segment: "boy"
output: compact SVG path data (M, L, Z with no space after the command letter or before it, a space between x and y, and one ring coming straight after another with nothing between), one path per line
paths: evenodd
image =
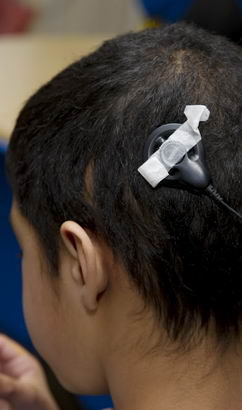
M219 207L207 196L192 191L187 187L170 186L165 180L153 188L137 170L145 162L144 148L151 133L162 124L185 123L184 110L187 105L206 106L210 111L210 118L193 131L201 134L209 170L214 184L229 205L241 213L242 205L242 104L241 100L242 58L240 49L222 38L211 35L194 27L181 24L122 36L107 42L93 54L73 64L40 89L27 103L20 115L11 139L7 159L7 167L14 194L11 216L15 232L23 252L23 285L24 309L27 325L36 348L53 369L61 383L72 392L87 394L111 393L116 410L215 410L242 409L242 354L240 345L242 302L242 226L238 217ZM47 405L38 408L54 408L49 395L42 389ZM42 395L38 386L38 398Z

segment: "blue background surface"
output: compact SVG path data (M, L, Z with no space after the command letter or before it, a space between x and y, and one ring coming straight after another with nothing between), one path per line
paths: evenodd
M159 17L166 21L166 22L171 23L175 22L183 18L189 9L190 5L197 0L141 0L146 11L151 17ZM239 4L241 8L242 13L242 0L236 0Z

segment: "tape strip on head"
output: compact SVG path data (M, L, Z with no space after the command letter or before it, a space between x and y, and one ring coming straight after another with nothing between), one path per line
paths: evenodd
M185 154L193 148L201 139L201 135L198 128L200 121L207 121L209 117L210 113L206 106L202 105L187 105L184 112L187 119L187 121L180 126L143 165L138 168L139 173L143 176L152 187L156 187L159 183L169 175L169 171L183 158Z

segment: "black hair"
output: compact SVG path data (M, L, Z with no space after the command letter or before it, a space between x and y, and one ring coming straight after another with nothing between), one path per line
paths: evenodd
M124 266L132 282L143 297L146 304L154 309L162 329L166 329L172 341L190 340L198 330L206 330L214 323L219 344L239 339L242 313L242 227L238 219L224 210L220 209L208 198L183 190L166 187L162 183L154 190L136 170L143 162L143 147L150 133L158 126L171 122L184 123L184 107L189 104L205 104L211 112L210 120L200 126L208 165L215 186L228 203L238 211L242 208L242 102L241 95L242 73L242 56L240 48L221 37L212 35L191 25L175 24L164 28L157 28L124 35L106 42L95 52L72 64L41 88L27 103L21 112L12 135L7 155L7 167L14 194L21 211L37 232L54 275L58 275L58 258L60 242L59 228L65 220L72 220L104 239Z

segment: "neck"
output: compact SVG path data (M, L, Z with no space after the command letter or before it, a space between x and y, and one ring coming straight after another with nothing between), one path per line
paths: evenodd
M117 353L109 355L106 364L106 370L107 380L116 410L191 410L226 410L230 409L241 410L242 406L242 351L228 351L223 354L218 354L215 349L211 349L211 344L207 341L197 348L189 352L181 354L177 353L163 353L150 356L139 355L137 349L128 355L124 353L118 357Z

